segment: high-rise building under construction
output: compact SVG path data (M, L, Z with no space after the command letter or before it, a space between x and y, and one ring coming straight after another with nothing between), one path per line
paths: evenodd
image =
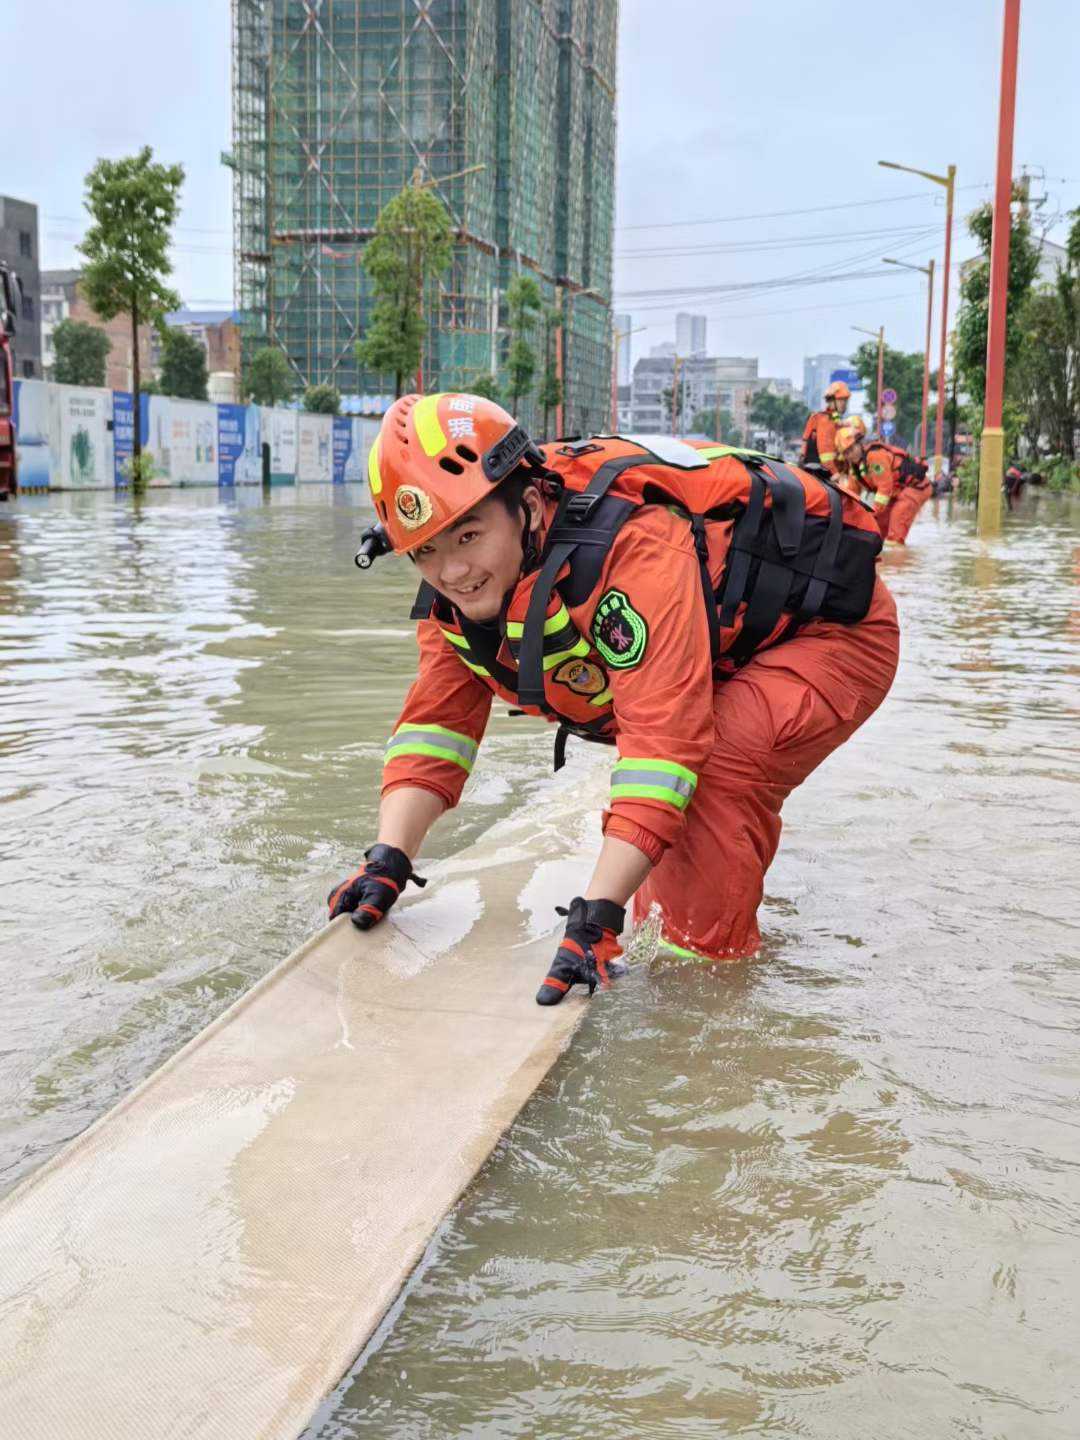
M430 182L447 207L456 236L453 262L429 295L422 372L424 388L467 388L476 377L504 368L506 287L517 272L532 274L559 322L537 326L531 340L543 369L545 345L563 377L563 432L603 428L610 410L615 68L618 0L232 0L235 294L248 356L254 347L275 343L286 353L298 386L328 381L345 393L385 392L387 378L360 370L354 352L373 308L373 293L360 261L380 210L410 180ZM543 430L534 399L519 407L526 422Z

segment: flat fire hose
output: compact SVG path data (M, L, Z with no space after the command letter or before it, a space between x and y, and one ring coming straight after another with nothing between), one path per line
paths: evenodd
M567 1043L585 1011L583 988L552 1009L533 1003L561 923L552 908L582 890L599 833L600 783L589 781L588 816L579 776L573 793L563 784L434 871L438 881L365 936L340 917L284 961L114 1108L0 1202L0 1435L35 1440L293 1440L369 1339L438 1226Z

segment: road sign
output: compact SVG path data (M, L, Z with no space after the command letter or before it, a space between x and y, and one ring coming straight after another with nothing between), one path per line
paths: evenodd
M862 388L863 382L858 372L851 368L838 368L830 372L830 383L839 381L848 385L849 389L854 391Z
M887 439L891 438L894 433L896 428L894 420L883 420L881 427L882 434Z
M896 405L886 400L884 400L881 410L883 420L893 421L896 417Z
M898 397L897 392L891 388L885 388L882 393L882 399L885 404L892 405L896 404Z

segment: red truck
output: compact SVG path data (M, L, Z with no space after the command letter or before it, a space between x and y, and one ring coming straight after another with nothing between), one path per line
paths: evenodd
M0 261L0 503L17 493L17 460L14 421L14 358L12 340L16 327L16 305L20 287L17 275L5 264Z

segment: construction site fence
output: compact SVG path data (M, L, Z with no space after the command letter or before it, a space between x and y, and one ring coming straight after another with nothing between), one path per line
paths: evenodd
M142 394L139 409L141 446L153 461L152 487L257 485L263 483L353 483L365 480L368 451L379 429L380 417L319 415L291 409L196 401ZM73 386L23 379L15 384L15 418L20 492L125 489L130 483L128 460L132 456L135 418L131 393L103 388Z

